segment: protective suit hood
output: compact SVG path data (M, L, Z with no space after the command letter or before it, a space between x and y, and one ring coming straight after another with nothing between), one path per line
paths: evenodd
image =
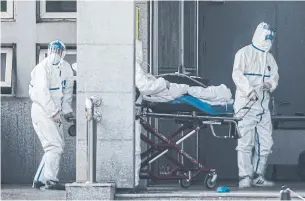
M252 39L252 45L259 50L266 52L267 52L271 49L273 41L275 37L275 29L274 29L268 24L264 22L261 22L257 27Z

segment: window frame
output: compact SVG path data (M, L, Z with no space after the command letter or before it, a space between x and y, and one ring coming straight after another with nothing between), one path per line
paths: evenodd
M7 11L5 12L1 12L1 21L14 21L14 16L15 0L6 0L7 4Z
M49 13L51 12L46 12L46 0L38 0L40 1L36 1L36 8L37 18L37 22L44 22L63 21L70 21L75 22L77 17L77 12L55 12ZM77 1L76 2L77 4Z
M15 92L17 76L16 73L16 45L15 43L9 44L5 43L1 43L1 53L6 53L7 55L6 62L5 77L5 81L1 81L0 84L1 90L2 92L2 88L9 88L11 89L11 93L4 94L3 95L1 91L1 96L14 96L16 95Z
M41 60L39 59L43 59L41 57L46 53L48 52L48 44L36 44L36 66ZM74 44L65 44L66 48L66 55L73 54L75 54L77 59L77 46ZM76 87L76 75L75 77L74 75L74 81ZM72 64L70 64L71 66L71 70L72 68ZM76 95L76 93L72 93L74 94L72 95ZM74 62L77 63L77 62L78 61ZM76 88L75 91L76 92ZM74 89L73 90L74 92Z

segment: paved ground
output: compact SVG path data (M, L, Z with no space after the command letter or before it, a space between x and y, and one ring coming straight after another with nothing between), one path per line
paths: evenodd
M218 193L214 190L206 190L202 185L198 185L192 186L187 189L182 189L177 185L166 186L164 185L160 185L148 188L148 191L135 194L130 194L125 191L127 190L118 190L116 195L116 199L125 200L137 200L135 199L148 200L150 199L155 200L194 200L192 199L201 200L215 200L213 199L222 200L226 199L229 200L267 200L265 199L279 200L280 192L282 185L286 185L290 188L298 193L305 198L305 183L278 183L276 187L270 189L253 188L245 190L241 190L237 188L235 184L223 184L231 189L231 193ZM2 200L65 200L65 191L42 191L34 189L29 185L1 185L1 190Z
M206 200L213 200L215 199L220 200L224 199L235 200L263 200L268 199L275 200L279 200L280 196L280 192L283 185L285 185L305 198L305 183L300 183L292 182L284 183L278 182L275 187L271 188L262 188L238 189L236 184L230 183L222 183L222 185L230 188L231 192L227 193L217 193L216 190L209 190L205 189L203 185L198 184L187 189L182 189L179 185L165 186L160 185L153 187L149 187L147 192L143 192L136 194L129 194L122 191L117 193L116 196L117 199L133 199L131 200L140 199L154 199L158 198L167 199L182 199L189 200L193 199ZM294 198L298 198L295 195L290 195Z
M37 189L33 189L30 184L28 185L6 185L2 184L1 187L1 200L65 200L65 191L42 191Z

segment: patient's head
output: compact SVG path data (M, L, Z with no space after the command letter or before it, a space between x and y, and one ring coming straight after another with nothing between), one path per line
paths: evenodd
M143 57L142 42L140 40L136 40L136 62L140 64L143 62Z

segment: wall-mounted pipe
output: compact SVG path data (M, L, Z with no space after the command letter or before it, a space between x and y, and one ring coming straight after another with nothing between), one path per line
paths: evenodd
M139 15L140 11L138 7L136 7L136 40L139 40Z

